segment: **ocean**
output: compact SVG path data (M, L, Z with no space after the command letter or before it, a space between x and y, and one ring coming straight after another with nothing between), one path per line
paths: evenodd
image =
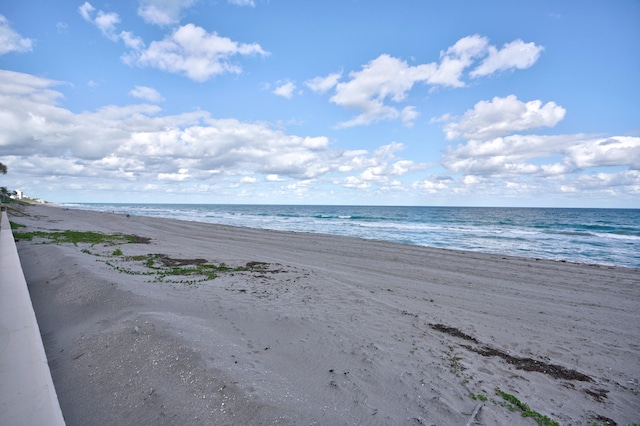
M520 208L464 207L321 206L307 205L228 205L160 204L107 204L83 203L79 204L65 204L65 207L114 212L136 216L150 216L265 229L342 235L417 245L574 262L640 268L640 209Z

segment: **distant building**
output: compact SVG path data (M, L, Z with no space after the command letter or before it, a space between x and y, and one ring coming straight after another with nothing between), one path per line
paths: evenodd
M24 196L23 191L19 190L15 190L15 195L11 195L10 198L20 200L22 200Z

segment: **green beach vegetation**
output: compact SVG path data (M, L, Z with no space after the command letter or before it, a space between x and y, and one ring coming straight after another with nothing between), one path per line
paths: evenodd
M245 266L231 267L223 263L219 264L208 262L204 259L173 259L163 254L154 254L130 256L124 256L117 248L112 255L112 259L103 262L120 273L153 277L152 282L165 282L187 284L195 284L216 279L219 273L250 272L264 272L267 264L259 262L249 262ZM85 252L91 253L86 249Z
M71 243L77 246L79 243L98 244L117 244L143 242L140 237L134 235L112 234L106 234L90 231L78 231L66 230L64 231L50 232L40 231L18 232L14 232L14 238L18 240L22 239L31 241L35 240L42 240L42 243L53 243L57 244L66 243ZM16 229L23 226L15 223Z
M116 247L108 254L102 254L85 247L80 251L100 258L107 258L107 260L98 259L110 267L121 273L132 275L141 275L153 277L152 282L165 282L189 284L195 284L216 279L219 273L232 272L264 272L268 264L260 262L250 262L243 266L231 267L223 263L219 264L213 263L203 259L174 259L162 254L154 254L125 256L121 247ZM26 226L18 223L10 222L15 240L24 240L36 242L42 244L62 244L69 243L74 245L87 244L92 248L97 245L112 246L126 244L148 244L151 239L135 235L115 234L107 234L91 231L75 231L71 230L47 232L43 231L18 231Z
M521 401L513 395L502 391L498 386L495 390L498 395L502 396L504 401L502 406L506 406L510 411L520 411L523 417L529 417L535 420L539 426L561 426L558 422L550 418L549 417L531 409L527 404Z

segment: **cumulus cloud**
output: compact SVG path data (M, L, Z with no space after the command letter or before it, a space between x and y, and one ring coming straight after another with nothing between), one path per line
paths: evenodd
M189 173L188 169L182 168L184 169L180 169L177 173L160 173L157 175L157 179L160 180L177 181L179 182L184 181L192 177Z
M225 170L229 172L247 168L264 175L274 174L292 177L312 177L326 172L322 163L326 159L328 140L324 137L303 137L287 135L264 124L245 123L232 119L217 119L207 118L203 124L158 131L146 132L133 132L128 139L119 146L117 152L127 156L138 156L146 158L167 159L178 158L191 160L193 167L206 170L213 169Z
M301 197L325 185L363 191L359 195L388 191L395 194L413 191L436 197L446 194L466 197L479 193L503 197L546 196L551 193L574 197L589 193L633 197L640 195L640 138L629 136L557 135L513 134L483 139L470 139L446 150L440 162L447 174L431 175L409 182L412 176L432 166L402 157L405 146L397 141L372 150L332 150L328 137L291 134L266 123L213 118L205 110L168 116L156 105L146 104L102 107L97 110L74 113L59 105L64 99L56 88L62 82L10 71L0 71L0 152L11 152L2 158L4 164L21 164L13 169L11 179L27 188L37 182L53 191L59 188L91 191L201 193L242 187L245 195L256 194L261 183L269 186L271 193L285 193L292 197ZM501 114L496 114L496 122L504 119Z
M229 73L239 74L243 68L230 60L236 56L265 55L269 54L258 44L246 44L233 41L214 32L210 33L194 24L188 24L179 27L161 41L152 41L147 49L133 49L122 58L126 63L143 67L148 66L172 73L184 75L195 81L202 82L220 74Z
M488 44L488 38L477 35L462 38L452 46L447 49L447 51L441 52L440 62L435 73L429 79L430 83L454 87L461 87L465 85L461 78L463 71L472 64L475 59L485 54Z
M634 170L640 170L640 138L636 137L620 136L615 137L585 141L579 144L566 148L566 162L580 169L592 167L615 166L625 165Z
M414 106L406 106L401 112L401 118L403 122L406 127L412 127L419 114Z
M33 42L31 39L23 37L12 28L5 16L0 14L0 56L10 52L27 52L32 50Z
M78 9L78 10L81 15L86 21L91 22L93 23L93 19L92 16L95 11L95 8L88 2L84 2Z
M330 98L331 102L344 107L364 111L358 116L345 122L339 123L338 127L349 127L357 125L365 125L378 120L391 119L399 117L400 113L396 108L389 106L384 103L386 99L396 102L400 102L406 98L408 92L416 82L425 81L435 72L435 65L431 64L414 66L410 66L404 61L384 54L365 65L361 71L357 71L349 73L350 81L337 84L335 95Z
M135 51L140 51L145 48L145 44L143 40L139 37L135 36L132 32L123 31L120 33L120 37L124 43L126 47Z
M286 181L297 190L310 187L321 179L337 179L349 175L369 185L388 188L397 185L396 178L424 168L421 164L398 157L404 146L399 143L388 144L373 151L345 151L330 148L328 137L289 134L267 123L212 118L205 110L175 115L164 115L159 106L147 104L102 107L97 110L74 113L58 105L63 96L55 88L60 82L25 74L0 70L0 151L12 153L12 162L21 163L20 171L30 183L37 179L47 179L51 184L66 188L128 190L132 189L162 191L177 185L188 184L189 189L201 185L201 190L225 181L230 189L231 184L267 182L272 186ZM143 85L133 90L143 94L149 93Z
M350 172L359 171L359 174L352 174L336 181L336 183L349 188L370 188L375 185L384 190L393 187L400 189L397 178L403 176L412 172L424 170L427 166L426 164L398 158L396 154L404 150L405 146L401 143L397 142L393 142L387 145L384 145L378 148L371 153L364 151L352 151L344 153L344 157L349 159L349 161L344 161L339 170L345 172Z
M113 41L119 41L119 36L116 30L116 26L120 21L119 15L117 13L113 12L108 13L101 10L97 10L88 2L86 2L78 8L78 10L84 20L93 24L101 31L104 36Z
M342 75L342 71L333 73L323 77L317 77L306 81L305 84L308 87L314 92L321 94L325 93L329 90L335 87Z
M269 182L281 182L285 180L276 174L268 174L265 176L265 180Z
M144 86L136 86L128 93L137 98L145 100L152 102L162 102L165 100L156 89L150 87Z
M516 96L512 95L503 98L495 97L490 101L479 101L472 110L467 111L459 121L450 123L444 126L445 134L447 139L485 139L503 135L518 131L522 131L542 127L553 127L565 117L566 110L553 102L547 102L544 106L540 100L525 102L518 100Z
M175 28L161 40L152 41L147 48L143 39L128 31L117 31L116 26L121 21L117 13L107 13L92 6L88 1L77 8L82 17L99 28L103 35L113 41L122 41L129 50L121 58L127 65L156 68L171 73L183 75L195 81L204 82L215 76L226 73L238 74L242 72L241 66L231 60L237 56L269 55L258 43L240 43L219 35L215 32L210 33L201 27L189 24ZM148 22L160 25L167 25L177 22L177 17L182 9L191 6L194 0L143 0L138 11Z
M470 76L474 78L491 74L497 72L512 69L525 69L531 67L538 59L544 48L536 45L532 42L526 43L519 39L505 44L502 49L498 50L495 46L488 46L489 54L478 67L471 72Z
M195 0L140 0L140 4L138 10L138 15L142 17L146 22L157 25L164 26L171 25L179 22L181 11L190 7L197 1Z
M443 129L448 139L463 138L468 142L447 149L440 163L451 172L475 179L486 178L516 179L528 176L542 178L576 176L583 169L606 167L626 167L630 170L640 170L640 137L618 136L599 138L584 134L554 135L517 134L520 132L542 127L553 127L564 117L566 110L552 102L543 105L541 101L520 102L514 95L478 103L459 120L444 125Z
M277 95L285 98L290 99L293 97L293 91L295 90L296 86L293 82L288 82L280 85L273 90L273 93Z
M14 97L18 100L25 98L33 102L41 102L45 104L55 104L59 98L63 98L61 93L50 89L50 87L54 87L63 83L54 80L23 73L6 70L0 70L0 92L3 96Z
M453 182L453 180L449 177L445 177L435 176L431 175L424 179L413 184L413 188L420 190L422 192L429 194L435 194L439 193L448 189Z
M636 170L628 170L623 172L613 173L606 173L602 172L589 175L582 175L562 187L563 191L574 193L581 193L597 191L602 191L614 196L627 194L640 195L640 171Z
M408 105L398 108L392 105L403 103L414 86L419 83L434 87L445 87L458 88L466 86L465 79L465 71L484 58L483 62L474 70L472 77L478 77L513 68L526 68L536 62L543 47L517 40L508 43L500 50L490 44L488 38L476 34L462 38L447 49L441 52L439 61L424 64L410 65L405 61L387 54L383 54L364 65L361 70L349 72L349 81L338 82L343 73L310 79L305 84L314 92L323 93L335 87L335 93L329 101L344 107L360 111L359 115L337 124L338 128L366 125L382 120L401 119L406 126L411 126L418 113L414 106Z
M507 176L560 174L569 172L571 169L563 165L552 167L533 164L532 159L546 159L562 154L563 150L580 140L580 135L541 136L537 135L512 135L484 141L471 141L453 148L447 149L441 161L444 166L452 172L466 175L503 177Z

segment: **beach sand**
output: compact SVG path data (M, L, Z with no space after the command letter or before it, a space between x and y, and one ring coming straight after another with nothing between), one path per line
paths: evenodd
M74 210L45 206L29 206L9 210L10 220L26 226L13 232L68 230L131 234L143 237L137 244L41 244L43 240L19 240L17 245L43 338L61 407L68 425L348 425L466 425L536 425L535 419L525 417L496 388L516 398L535 412L567 425L640 423L640 270L454 251L327 235L260 230L183 221ZM234 269L217 272L217 279L186 283L201 278L166 275L170 268L183 268L207 261ZM165 275L140 275L158 271L145 266L151 260Z

